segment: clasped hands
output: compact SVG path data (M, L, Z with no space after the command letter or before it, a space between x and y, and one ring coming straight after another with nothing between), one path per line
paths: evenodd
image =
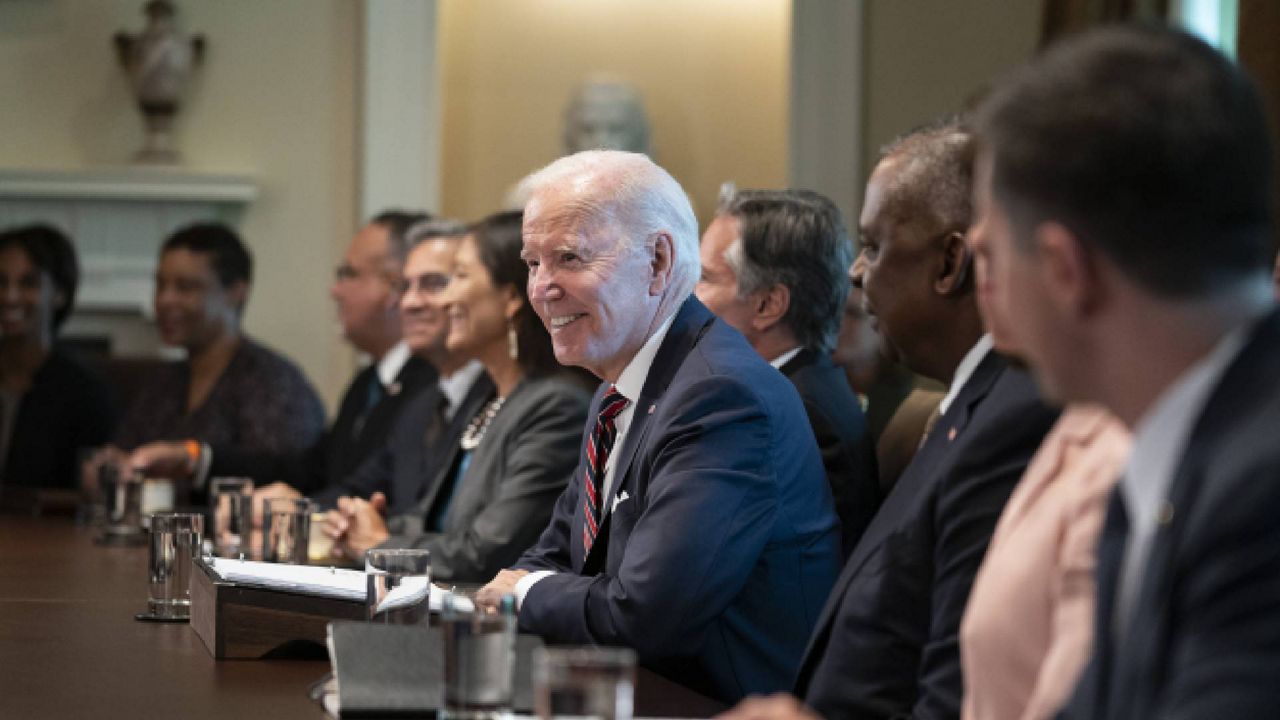
M191 459L185 442L162 442L147 443L130 452L113 445L102 447L91 454L84 462L81 468L81 486L86 492L95 493L98 485L99 471L103 466L114 465L122 475L137 472L151 476L178 479L189 477L192 472Z

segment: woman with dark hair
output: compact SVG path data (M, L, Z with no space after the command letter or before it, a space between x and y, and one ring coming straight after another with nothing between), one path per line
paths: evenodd
M479 360L496 386L497 396L472 418L450 463L442 463L413 514L384 520L379 512L386 504L380 493L368 501L344 497L329 518L330 529L344 555L355 558L374 545L429 548L433 577L456 582L482 582L517 559L537 538L550 520L552 509L575 468L590 395L582 375L567 370L556 362L548 333L530 305L526 287L529 270L521 258L521 212L503 212L479 222L458 248L453 273L441 299L447 305L450 327L446 342L450 349Z
M180 229L167 239L161 249L154 298L158 332L164 344L184 348L186 360L172 363L158 373L127 410L116 443L130 453L111 447L92 460L85 479L92 485L93 469L104 460L151 475L187 480L200 492L209 476L234 475L269 481L282 465L298 459L323 433L324 409L316 393L296 364L243 335L240 324L249 293L252 270L251 257L237 235L227 226L209 222Z
M0 487L75 488L77 450L100 445L109 439L114 429L115 413L108 390L102 380L54 344L57 332L72 311L80 271L71 241L59 231L46 225L32 225L0 232L0 469Z

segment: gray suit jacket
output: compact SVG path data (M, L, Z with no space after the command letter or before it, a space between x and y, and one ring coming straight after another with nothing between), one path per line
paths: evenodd
M389 547L419 547L431 550L432 577L459 582L486 582L500 570L513 564L549 523L554 505L577 465L579 444L591 396L574 378L559 374L524 380L507 398L472 454L466 474L458 480L451 499L438 497L457 468L461 450L455 444L452 457L442 457L436 476L412 511L388 524L395 534L383 545ZM442 533L423 533L424 521L433 506L444 499L449 502Z

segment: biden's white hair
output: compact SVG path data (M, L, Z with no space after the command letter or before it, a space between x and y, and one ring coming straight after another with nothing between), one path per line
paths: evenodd
M659 317L672 313L692 293L700 274L698 225L690 200L681 186L669 173L643 154L609 150L588 150L561 158L527 177L521 184L528 189L531 203L547 192L560 191L566 194L567 210L577 221L590 226L598 224L616 228L633 250L642 249L654 236L665 233L672 238L673 260L670 284L659 308Z

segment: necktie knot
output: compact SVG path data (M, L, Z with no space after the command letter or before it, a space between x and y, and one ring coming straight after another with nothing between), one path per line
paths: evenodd
M629 402L627 398L618 391L616 385L611 385L604 397L600 407L599 415L601 422L607 422L613 420L623 411Z

